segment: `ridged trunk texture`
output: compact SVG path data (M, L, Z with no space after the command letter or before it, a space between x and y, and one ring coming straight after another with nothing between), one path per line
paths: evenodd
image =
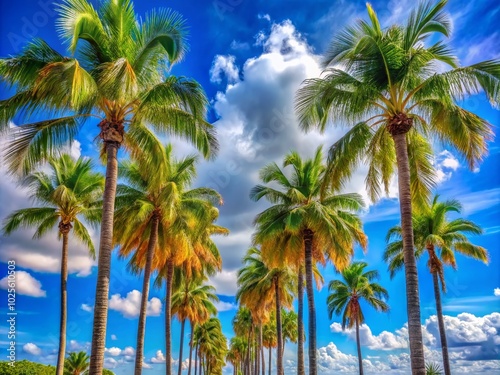
M309 318L308 317L309 337L309 375L317 375L316 352L316 317L314 299L313 281L312 258L312 250L313 232L310 230L306 230L304 234L305 254L305 264L306 282Z
M282 346L283 346L282 330L281 313L281 309L279 283L279 278L275 276L274 281L275 292L276 306L276 314L277 336L277 375L284 375L283 368Z
M443 369L445 375L451 375L451 371L450 367L448 351L447 341L445 328L443 315L442 311L442 307L439 283L437 272L432 272L435 299L436 303L436 307L438 323L442 351L443 363Z
M166 356L165 354L166 362L166 375L171 375L171 338L171 300L172 290L173 268L173 264L170 260L167 264L166 287L165 313L165 326L166 348Z
M260 350L260 343L261 345L260 335L261 329L259 329L259 340L255 340L257 341L255 347L255 356L254 354L255 362L255 372L254 370L255 375L259 375L260 373L260 354L259 356ZM261 326L262 325L258 326L261 327Z
M194 374L195 375L197 375L198 366L197 365L199 360L198 351L198 345L197 343L195 350L195 364L194 369L195 367ZM194 332L194 329L193 330Z
M61 268L61 272L60 279L61 277L60 294L60 328L58 356L56 371L56 375L63 375L64 371L64 367L66 344L67 309L67 288L68 266L68 243L69 231L71 228L71 223L65 224L61 222L59 225L59 230L62 235L62 245Z
M363 375L363 368L362 357L360 341L359 332L359 323L357 318L356 321L356 332L357 352L358 356L359 374L362 375Z
M106 168L105 185L103 196L103 206L101 226L97 281L95 297L92 344L89 371L89 375L101 375L103 370L106 335L106 330L108 310L108 299L110 280L111 256L113 237L113 226L115 201L118 169L117 152L120 145L118 142L110 141L105 143L106 145L107 164Z
M159 216L155 213L152 219L152 226L148 246L145 266L141 300L140 312L138 324L136 348L135 369L134 375L142 375L142 365L144 357L144 344L146 321L146 316L149 293L150 280L152 269L152 262L155 248L158 236Z
M193 346L194 325L194 323L192 322L190 322L191 327L191 331L189 345L189 360L188 371L188 375L191 375L192 362Z
M297 295L298 297L298 341L297 358L298 364L297 371L297 375L305 375L304 354L304 333L303 310L303 294L304 290L303 288L304 278L303 269L300 265L298 273L298 291Z
M178 371L178 375L181 375L182 369L182 356L183 352L184 338L185 324L186 320L184 318L181 323L180 343L179 354L179 360Z
M261 370L262 370L261 374L264 375L265 375L265 359L263 341L263 328L262 324L260 325L259 336L260 348L261 366Z
M406 135L405 131L391 133L395 144L398 174L399 195L401 218L406 285L408 324L410 347L411 366L413 375L425 375L426 373L422 337L418 278L414 248L414 243L412 221L412 209L410 183L410 173Z
M272 349L270 345L269 350L268 356L269 364L268 375L271 375L272 361Z

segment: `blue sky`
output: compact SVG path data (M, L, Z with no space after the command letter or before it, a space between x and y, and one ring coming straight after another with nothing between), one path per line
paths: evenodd
M184 15L190 28L190 50L184 62L174 67L172 74L192 77L202 84L211 102L210 120L216 123L222 148L216 161L200 163L197 184L217 188L225 198L219 222L232 230L229 236L217 240L224 261L223 272L212 279L221 300L219 314L225 335L232 336L231 320L236 308L234 301L236 271L250 242L252 218L265 207L265 202L253 203L248 198L249 189L258 182L257 171L269 161L278 161L292 148L308 156L320 144L331 145L346 129L330 128L324 135L300 132L293 114L293 94L304 78L319 76L318 57L325 49L331 36L345 24L365 15L365 3L361 1L264 1L230 0L196 1L136 1L136 13L143 15L153 7L171 7ZM472 172L454 150L444 145L436 145L436 165L440 182L436 190L442 197L459 199L464 205L463 215L485 228L485 234L472 240L490 250L489 266L458 256L458 271L446 270L447 294L443 296L452 363L455 373L500 373L500 248L500 176L500 144L498 139L490 143L490 155ZM58 333L59 243L54 235L32 242L30 231L20 231L2 241L0 253L1 278L6 274L6 260L16 259L18 269L17 357L54 364ZM386 231L398 222L397 188L394 183L390 196L373 205L363 214L369 245L367 254L356 251L356 260L365 260L382 274L380 282L389 290L391 311L382 315L365 308L366 323L361 333L366 373L408 374L407 337L405 333L406 314L403 273L390 280L381 258ZM113 257L105 363L118 374L128 374L132 371L141 281L125 271L126 262ZM454 32L450 41L463 65L500 56L499 3L493 0L464 1L450 0L446 8L453 20ZM17 0L0 4L0 56L17 53L32 36L42 37L58 50L66 52L56 33L54 6L51 1ZM95 263L80 244L71 241L68 313L68 350L87 350L91 339L92 311L96 272ZM338 319L328 320L325 303L327 292L325 287L316 293L320 373L356 373L355 343L351 332L339 332ZM155 375L164 372L164 334L163 303L164 289L151 291L145 350L147 374ZM422 318L427 359L440 361L431 279L423 258L419 266ZM16 209L29 206L30 201L0 169L0 220ZM384 25L403 20L415 1L374 1L373 5ZM90 124L67 149L74 155L96 156L95 127ZM482 95L466 99L463 105L499 127L500 112L491 108ZM364 194L365 169L359 168L346 190ZM172 138L179 156L191 152L192 147ZM175 322L173 330L174 361L178 354L179 325ZM288 343L285 356L292 370L295 357L294 346ZM323 271L326 283L338 276L329 265ZM6 329L3 322L0 328L0 345L5 347ZM10 93L0 85L0 99ZM7 300L6 291L0 288L0 300ZM3 301L0 313L6 315Z

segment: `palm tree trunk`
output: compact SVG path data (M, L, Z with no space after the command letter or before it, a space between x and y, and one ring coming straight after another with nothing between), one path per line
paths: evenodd
M297 375L305 375L304 356L304 351L303 344L304 340L303 311L303 281L304 276L302 266L300 266L298 272L298 325L298 351L297 356L298 360Z
M103 370L107 320L111 262L111 254L113 238L113 226L118 167L117 152L120 145L118 142L110 141L106 143L107 164L106 169L105 186L103 194L103 209L102 214L97 279L95 297L93 328L89 375L101 375Z
M191 331L189 345L190 350L189 351L189 360L188 371L188 375L191 375L191 371L192 363L191 365L192 360L193 344L194 326L194 322L190 322L191 327Z
M195 353L195 364L194 369L195 367L194 374L195 375L197 375L198 366L197 366L199 358L198 360L198 346L200 345L196 344ZM193 341L193 338L192 339Z
M179 356L178 375L181 375L182 369L182 358L184 339L185 321L187 320L183 319L181 323L181 332L180 343Z
M434 293L436 302L436 306L438 323L442 351L443 363L444 375L451 375L446 334L442 310L442 306L439 286L439 282L437 272L432 273L434 288Z
M277 341L278 345L277 350L277 375L284 375L283 369L282 350L282 332L281 313L281 309L279 285L279 278L275 275L274 282L275 291L276 307L276 312L277 334Z
M259 340L254 340L256 341L255 346L255 351L254 355L255 359L255 375L259 375L260 373L260 338L259 336ZM259 330L259 334L260 332L262 330Z
M272 348L273 347L269 346L269 356L268 354L269 366L268 375L271 375L272 359Z
M152 226L148 245L146 262L144 271L144 275L141 299L140 313L139 318L137 336L135 366L135 375L141 375L142 371L142 366L144 358L144 342L146 322L146 316L149 293L150 280L152 268L152 262L158 236L159 216L155 213L152 219Z
M263 327L261 323L260 328L259 334L260 350L260 355L262 363L261 364L262 375L265 375L265 358L263 342Z
M359 374L362 375L363 375L363 370L362 357L360 341L359 332L359 322L357 318L356 319L356 333L357 349L359 368Z
M64 367L66 344L67 309L67 288L68 266L68 237L71 226L66 230L61 230L61 226L68 226L68 224L63 225L62 221L59 225L60 231L62 234L62 246L61 269L60 306L60 328L58 356L56 372L56 375L63 375Z
M166 348L166 375L171 375L171 320L171 300L172 290L173 268L173 262L168 260L167 265L166 293L165 308L165 326Z
M400 204L403 244L406 285L408 324L410 347L411 366L413 375L426 375L421 326L420 303L419 297L418 278L414 249L414 245L412 221L412 212L410 182L410 172L406 137L406 133L392 134L395 144L398 173L399 197Z
M309 317L309 375L317 375L316 354L316 316L315 311L312 269L312 250L313 232L309 229L304 232L305 254L305 261L306 283L308 305Z

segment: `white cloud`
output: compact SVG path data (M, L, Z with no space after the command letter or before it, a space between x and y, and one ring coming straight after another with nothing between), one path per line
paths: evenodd
M142 364L142 368L149 369L153 368L152 367L152 366L144 362Z
M135 349L129 346L124 348L121 354L125 356L131 356L135 355Z
M232 310L236 310L238 307L238 305L234 303L226 302L222 301L218 301L214 303L214 304L218 312L228 311Z
M450 179L453 174L460 166L458 159L448 150L444 150L436 155L434 159L434 165L436 172L436 180L438 184Z
M79 307L84 311L88 312L92 312L93 311L93 307L87 304L83 304Z
M42 351L36 344L30 343L26 343L28 344L23 345L23 351L29 354L37 356L41 354L42 352Z
M224 271L223 271L210 278L210 284L214 286L216 290L216 294L228 296L235 296L237 289L237 271Z
M46 291L42 290L42 284L27 272L25 271L16 271L15 276L15 289L17 294L35 297L46 297ZM9 280L8 276L6 276L0 280L0 288L5 289L9 289Z
M406 327L395 331L395 333L384 331L377 335L373 335L369 326L365 324L360 326L359 332L361 345L374 350L386 350L403 349L408 347L408 340ZM330 325L330 329L332 332L345 334L353 340L356 339L355 329L347 329L343 332L341 324L336 322Z
M116 311L120 312L124 317L129 318L134 318L139 316L140 310L141 298L141 294L138 290L134 290L129 292L126 297L122 298L120 294L114 294L109 301L109 308ZM162 304L159 298L153 297L147 304L147 309L146 316L159 316L161 312L162 308Z
M153 363L165 363L166 361L166 359L164 355L161 350L158 350L156 353L155 357L151 358L150 362L151 361Z
M235 63L235 56L229 55L216 55L212 64L210 71L210 78L211 82L222 83L222 76L225 75L227 79L228 83L233 83L239 81L239 70Z
M111 336L111 340L116 341L117 340L117 336L113 334Z
M500 296L500 288L495 288L494 291L494 295L496 296Z
M105 349L105 353L107 353L112 356L119 356L122 352L123 351L119 348L117 347L113 347L111 348L107 348Z
M271 21L271 18L269 14L258 14L258 19L263 19L269 21Z
M107 356L104 360L104 367L109 369L113 369L113 368L117 367L118 363L118 362L116 359L108 357Z

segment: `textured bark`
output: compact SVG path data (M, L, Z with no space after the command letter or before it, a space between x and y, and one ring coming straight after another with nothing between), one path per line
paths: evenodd
M362 375L363 375L363 368L362 357L360 341L359 332L359 323L357 318L356 320L356 334L357 350L358 358L359 370L359 374Z
M159 216L155 213L152 219L152 226L148 246L145 266L141 300L140 312L138 324L136 348L135 369L134 375L142 375L142 365L144 357L144 344L146 321L146 316L149 293L150 280L152 269L152 263L154 252L156 245L158 236Z
M166 348L166 356L165 354L166 362L166 375L171 375L171 339L171 300L172 290L173 268L173 264L170 260L167 265L166 295L165 310L165 326Z
M198 366L197 365L199 360L198 355L198 345L197 343L195 350L195 360L196 360L195 364L195 368L194 375L197 375ZM194 329L193 330L194 332Z
M117 152L120 145L118 142L110 141L106 143L107 164L106 169L105 186L103 194L103 208L101 226L97 281L96 287L94 313L92 344L89 371L89 375L101 375L103 370L107 320L108 310L108 299L110 280L111 256L113 237L113 226L118 167Z
M305 254L305 262L306 284L308 305L309 319L308 325L309 329L309 375L317 375L316 352L316 317L314 300L312 260L312 250L313 232L310 230L306 230L304 234Z
M181 375L182 369L182 358L183 350L184 338L185 324L186 320L184 318L181 323L180 343L179 356L178 375Z
M272 349L270 345L269 350L268 356L269 364L269 370L268 375L271 375L272 361Z
M259 340L255 340L257 341L255 347L255 353L254 358L255 356L255 372L254 370L255 375L259 375L260 373L260 354L259 356L260 350L260 346L261 342L260 338L261 328L259 330ZM261 327L261 325L258 326Z
M282 330L281 313L281 309L279 283L279 278L275 275L274 282L275 291L276 307L276 314L277 336L277 375L284 375L283 368L282 346L283 346Z
M191 375L192 360L193 348L193 343L194 327L194 323L192 322L190 322L191 327L191 331L189 345L190 350L189 351L189 360L188 371L188 375Z
M305 375L304 354L304 333L303 310L303 293L304 291L303 286L304 278L303 269L300 265L298 273L298 335L298 345L297 356L298 360L297 375Z
M398 173L399 197L400 204L404 259L406 283L407 308L408 318L408 325L410 348L411 366L413 375L425 375L426 373L422 338L418 278L414 248L414 243L412 221L412 212L410 182L410 173L406 137L405 133L401 132L392 135L395 144Z
M441 298L439 286L439 281L437 273L433 272L432 274L434 287L434 292L436 304L437 315L440 338L442 351L443 363L443 369L445 375L451 375L451 372L449 360L448 350L446 334L442 309Z
M265 375L265 359L263 341L263 327L261 323L259 333L260 351L260 355L262 363L261 364L262 375Z
M60 328L58 356L56 371L56 375L63 375L64 367L66 344L67 309L67 288L68 266L68 239L69 231L71 228L71 223L65 224L61 222L59 225L59 229L62 235L62 243L61 272L60 279L61 277L60 296Z

